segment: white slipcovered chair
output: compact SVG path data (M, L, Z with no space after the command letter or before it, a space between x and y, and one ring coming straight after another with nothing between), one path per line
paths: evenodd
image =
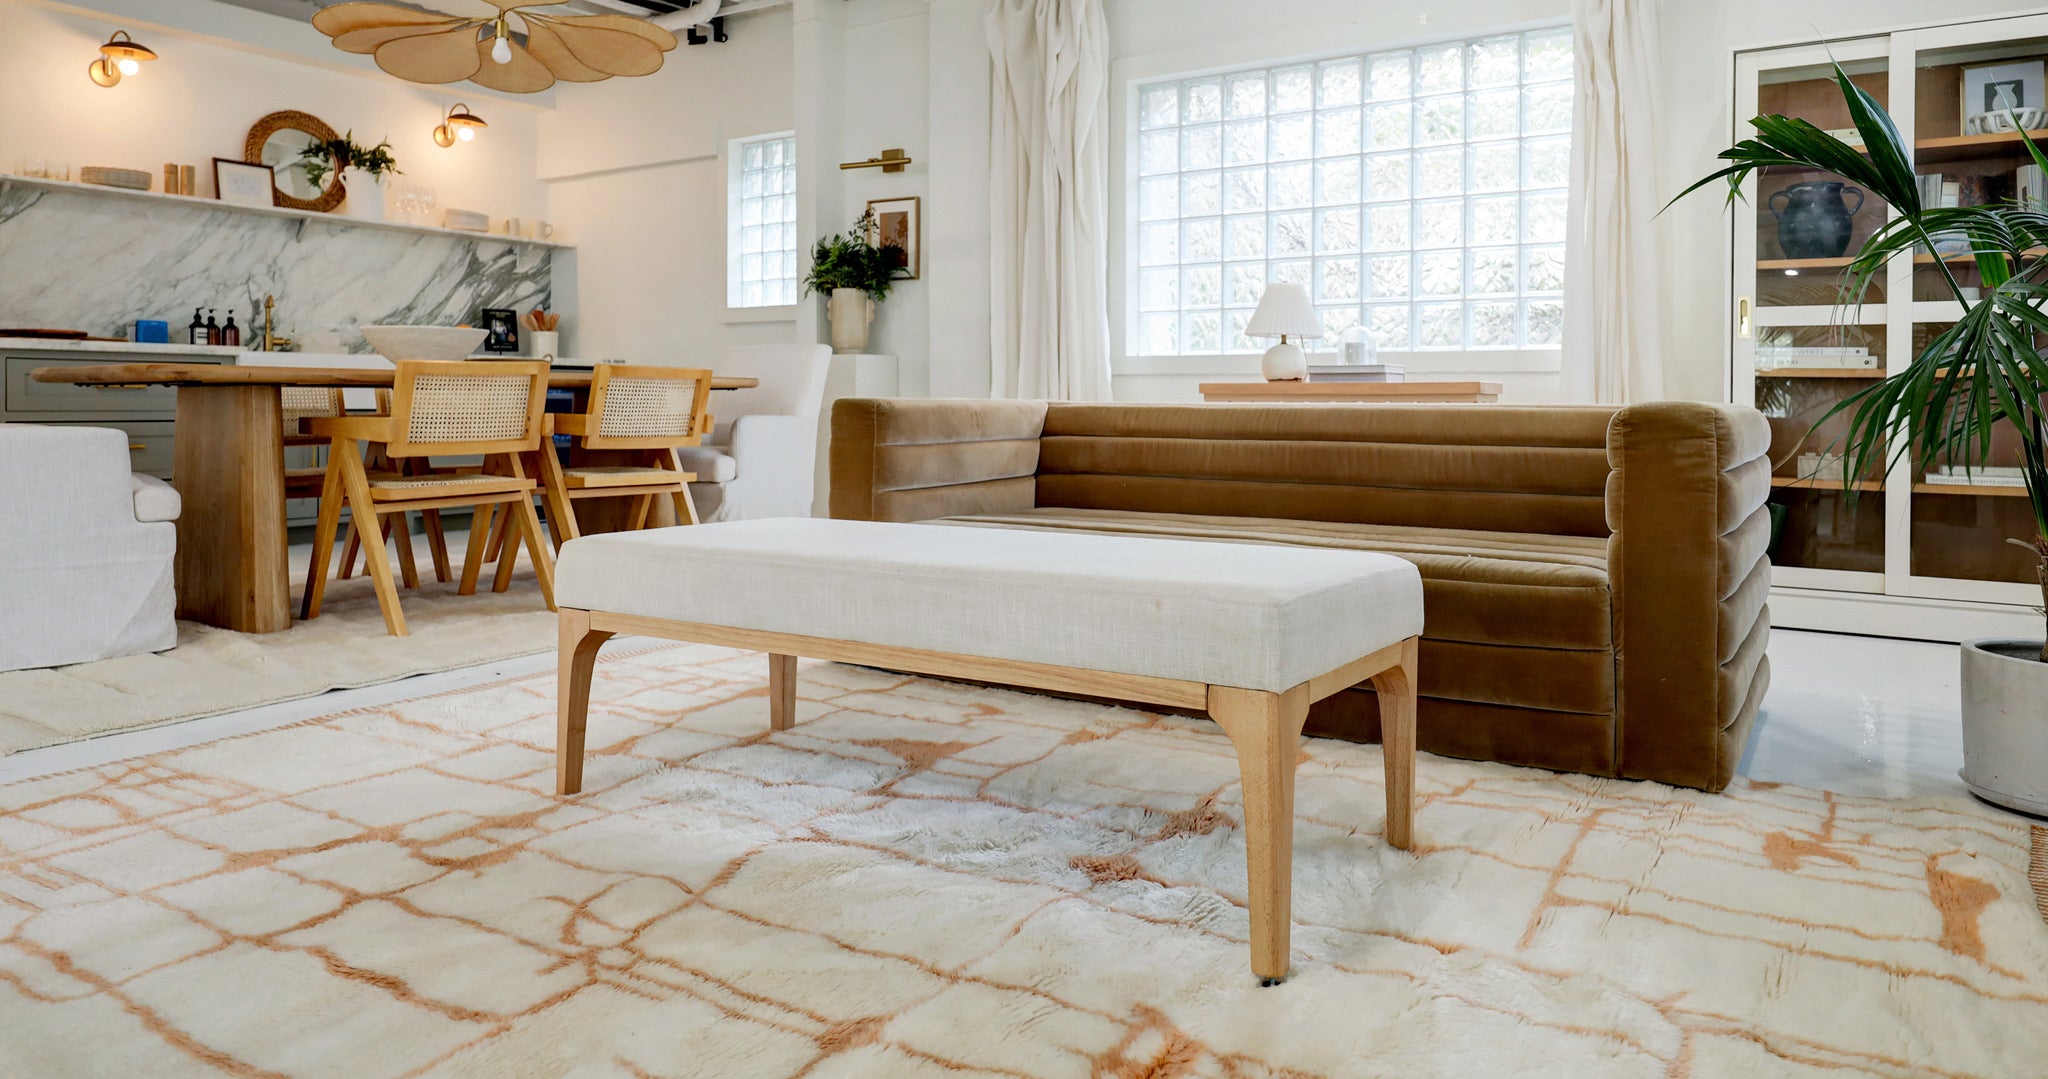
M758 378L760 387L714 394L709 405L715 421L707 444L678 450L682 466L699 477L689 488L702 522L771 517L810 516L814 496L817 428L832 353L827 345L744 346L727 349L710 365L715 375Z
M174 570L179 494L162 480L130 472L129 437L121 430L91 427L0 424L0 557L0 671L57 666L173 648L176 643Z

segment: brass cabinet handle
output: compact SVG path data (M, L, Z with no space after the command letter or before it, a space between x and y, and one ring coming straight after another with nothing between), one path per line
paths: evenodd
M136 443L131 443L129 447L131 452L138 452L146 450L147 448L146 444Z
M1747 297L1738 298L1737 309L1737 332L1739 338L1746 339L1752 337L1752 322L1751 299Z

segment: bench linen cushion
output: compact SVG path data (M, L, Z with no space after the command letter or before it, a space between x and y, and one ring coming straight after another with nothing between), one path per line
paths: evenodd
M1368 552L1247 546L1181 540L782 517L583 537L564 546L557 567L557 600L565 607L1272 691L1284 690L1422 632L1422 586L1416 567L1400 558Z

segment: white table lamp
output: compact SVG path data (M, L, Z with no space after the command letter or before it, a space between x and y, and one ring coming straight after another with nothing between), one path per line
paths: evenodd
M1245 331L1246 336L1256 338L1278 338L1279 342L1265 353L1261 367L1263 377L1269 381L1306 380L1308 372L1305 353L1290 338L1314 339L1322 336L1321 322L1305 290L1299 284L1277 283L1267 288Z

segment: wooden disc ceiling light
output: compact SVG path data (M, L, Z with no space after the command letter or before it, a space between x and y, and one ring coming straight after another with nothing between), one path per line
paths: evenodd
M596 82L616 76L646 76L660 69L665 54L678 46L675 36L662 28L628 15L555 16L538 14L530 9L560 5L516 0L486 0L499 11L495 16L461 17L376 2L348 2L326 7L313 16L313 25L344 51L373 56L380 69L407 81L430 84L469 81L500 92L531 93L546 90L557 81Z

